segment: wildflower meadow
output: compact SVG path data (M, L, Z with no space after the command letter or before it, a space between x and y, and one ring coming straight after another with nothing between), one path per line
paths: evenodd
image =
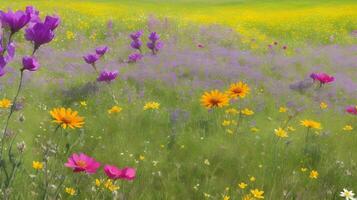
M284 0L117 0L86 1L72 0L0 0L0 200L55 200L59 199L96 200L202 200L357 200L357 183L357 0Z

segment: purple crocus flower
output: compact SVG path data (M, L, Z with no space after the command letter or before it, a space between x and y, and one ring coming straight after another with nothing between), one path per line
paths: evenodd
M91 64L95 64L95 62L99 59L99 55L95 54L88 54L84 56L83 57L86 63Z
M5 27L10 29L12 35L13 34L17 32L21 29L30 21L31 17L26 12L19 10L15 12L11 11L13 10L8 10L8 12L7 13L2 11L0 11L0 16L1 24Z
M36 71L39 67L40 66L39 63L35 57L31 56L25 56L24 58L23 56L22 62L23 66L22 70Z
M60 18L57 16L46 16L44 24L48 26L52 31L56 29L60 23Z
M143 31L141 30L130 34L131 39L135 41L135 40L139 40L143 33Z
M158 41L160 37L156 32L152 32L149 36L150 43L149 41L147 44L147 46L150 50L151 48L152 53L155 54L163 47L163 42L159 41Z
M140 50L142 43L140 40L136 40L132 41L130 45L131 45L132 48Z
M111 71L103 70L100 74L98 78L97 77L97 81L101 82L104 81L110 83L108 82L115 80L118 75L118 71Z
M131 63L137 62L138 61L143 57L142 54L138 53L132 53L134 54L130 54L128 58L128 62Z
M55 35L51 28L54 28L40 22L38 23L37 23L32 27L27 28L26 31L25 36L26 40L31 41L33 42L35 50L39 48L42 45L51 42Z
M98 46L95 50L97 55L98 54L100 56L102 56L110 49L106 46L101 46L99 48Z

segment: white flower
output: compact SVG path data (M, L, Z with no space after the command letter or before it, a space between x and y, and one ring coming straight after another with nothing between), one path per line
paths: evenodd
M354 195L353 191L348 191L348 190L344 188L342 192L340 192L340 196L345 198L345 200L356 200L356 198L354 198L355 193Z

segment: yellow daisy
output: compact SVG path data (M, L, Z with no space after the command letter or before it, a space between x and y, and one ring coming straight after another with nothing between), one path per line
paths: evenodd
M249 86L241 81L233 84L231 84L231 85L227 92L230 98L237 99L238 97L241 98L245 98L248 93L249 95L250 90Z
M10 100L9 99L3 98L4 99L0 100L0 108L9 108L12 104Z
M229 98L226 94L222 93L217 90L212 90L214 91L206 92L204 93L201 98L201 104L205 107L209 109L211 108L228 106L229 102Z
M322 125L318 122L311 120L302 120L301 123L301 125L306 127L309 128L318 129L322 129L321 126Z
M121 112L122 110L122 108L118 106L113 106L112 108L108 109L107 113L108 111L108 114L112 114Z
M144 105L143 110L155 110L159 109L160 105L158 102L148 102Z
M58 124L63 128L65 129L68 127L73 128L71 129L77 128L81 128L85 122L84 121L83 117L79 116L77 111L72 111L71 108L67 108L60 107L62 108L55 108L51 111L50 112L51 116L54 118L54 122Z

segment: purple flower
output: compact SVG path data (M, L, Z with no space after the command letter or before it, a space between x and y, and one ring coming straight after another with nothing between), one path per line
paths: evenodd
M102 71L97 79L97 81L102 82L102 81L109 82L115 79L118 75L118 71L109 71L105 70L103 71Z
M53 31L54 30L57 28L60 23L60 18L57 16L46 16L44 24L49 27L49 29Z
M26 57L23 57L22 62L23 66L22 70L36 71L39 67L39 63L35 57L28 56L24 56Z
M140 40L135 40L131 42L131 46L132 48L140 50L142 43Z
M149 39L150 40L154 43L158 40L160 39L160 37L156 32L152 32L151 34L150 32Z
M99 46L101 47L97 47L96 50L95 50L98 55L102 56L110 49L106 46Z
M143 33L143 31L141 30L130 34L131 39L134 40L139 40Z
M55 36L53 31L50 29L53 28L45 24L40 22L41 23L37 23L32 27L27 28L26 31L25 36L26 40L31 41L33 42L35 49L37 49L42 45L51 42L54 37Z
M39 11L37 10L32 6L27 6L26 9L26 14L30 16L30 22L35 23L39 22L41 21L39 15Z
M139 53L132 53L134 54L130 54L128 58L129 61L127 61L131 63L139 61L143 56Z
M15 52L16 48L14 43L12 42L8 45L7 50L7 55L6 60L7 62L11 61L14 57L15 56Z
M88 54L84 56L83 57L86 63L90 64L94 64L99 58L99 55L95 54Z
M5 59L1 54L0 56L0 77L4 75L6 73L4 69L7 63Z
M10 29L11 30L11 34L13 34L17 32L21 29L30 21L31 17L26 12L19 10L14 13L14 12L10 10L9 9L7 13L2 11L0 11L0 16L1 24Z

